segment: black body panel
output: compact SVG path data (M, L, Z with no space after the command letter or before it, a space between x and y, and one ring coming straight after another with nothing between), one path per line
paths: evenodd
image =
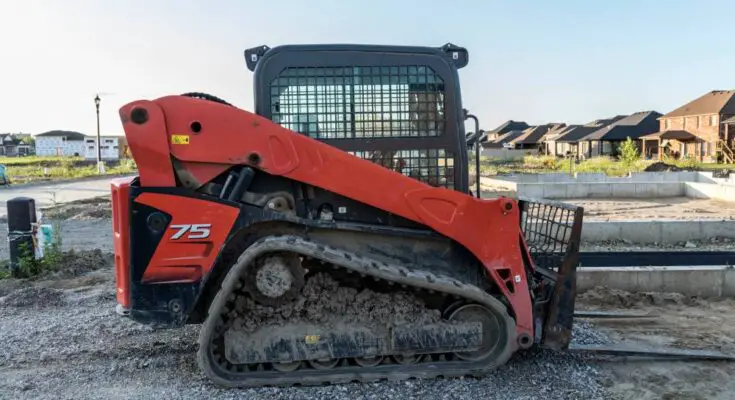
M430 270L463 274L470 281L481 282L479 263L473 255L459 244L430 230L405 228L304 218L244 204L236 203L185 189L175 188L143 188L135 186L131 188L131 305L130 316L137 321L163 327L174 327L189 323L201 323L206 316L207 308L226 273L243 251L258 238L272 234L290 232L316 239L328 245L333 245L364 254L375 259L414 265L422 265ZM140 279L160 242L170 220L170 216L159 210L132 201L143 192L158 193L203 199L238 207L241 211L220 251L209 275L204 276L201 282L195 284L165 283L143 284ZM149 219L163 216L163 224L159 224L160 229L152 229Z

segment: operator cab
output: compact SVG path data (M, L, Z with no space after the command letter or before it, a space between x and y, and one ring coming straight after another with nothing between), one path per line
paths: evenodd
M464 126L465 114L462 106L458 70L468 64L468 51L448 43L440 48L366 45L331 45L287 45L275 47L261 46L245 50L246 65L254 74L255 109L256 113L288 128L431 185L468 193L468 158Z

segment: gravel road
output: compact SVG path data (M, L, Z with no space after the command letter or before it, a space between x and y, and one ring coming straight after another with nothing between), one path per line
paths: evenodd
M11 199L20 196L33 198L38 208L51 206L55 203L64 203L82 200L106 195L110 193L110 181L117 178L117 176L107 176L107 177L69 181L68 182L60 181L46 183L42 184L20 185L0 189L0 217L5 217L7 213L6 202Z

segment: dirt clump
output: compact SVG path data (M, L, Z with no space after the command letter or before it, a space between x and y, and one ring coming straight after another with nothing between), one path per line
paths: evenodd
M235 302L237 317L233 322L233 328L251 332L264 325L281 325L289 323L315 323L319 324L348 323L386 324L392 322L399 322L409 324L426 324L438 321L441 316L438 310L430 310L416 297L403 293L380 293L369 290L342 286L328 274L319 273L307 279L300 298L293 302L275 308L258 304L248 297L241 295Z
M604 286L599 286L579 294L577 297L579 302L585 305L594 306L607 306L627 308L639 306L653 306L676 305L697 306L706 304L707 302L701 298L688 296L678 293L640 292L633 293L621 290L609 288Z
M671 172L688 171L692 171L695 169L686 169L680 168L674 165L661 162L655 162L647 167L642 171L647 172Z
M103 196L66 203L59 205L42 209L43 219L56 220L83 220L112 218L111 198L108 196Z
M26 287L14 291L4 297L0 298L0 307L14 307L18 308L33 307L39 308L50 307L59 307L65 304L63 290L40 287Z
M55 278L69 278L79 276L88 272L108 268L112 268L114 260L114 256L110 253L105 253L98 249L93 250L71 251L63 253L58 263L53 267L53 271L49 276Z

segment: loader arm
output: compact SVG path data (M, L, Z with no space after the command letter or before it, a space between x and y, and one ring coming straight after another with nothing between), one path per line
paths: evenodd
M482 200L453 190L433 187L305 136L297 134L255 114L225 104L182 96L169 96L152 101L136 101L122 107L120 114L131 152L140 169L140 187L171 187L179 185L195 190L234 166L245 166L327 190L424 225L466 247L481 263L509 304L511 314L515 317L517 339L526 343L534 336L534 323L528 272L533 271L524 264L524 239L519 225L520 213L517 201L505 198Z

